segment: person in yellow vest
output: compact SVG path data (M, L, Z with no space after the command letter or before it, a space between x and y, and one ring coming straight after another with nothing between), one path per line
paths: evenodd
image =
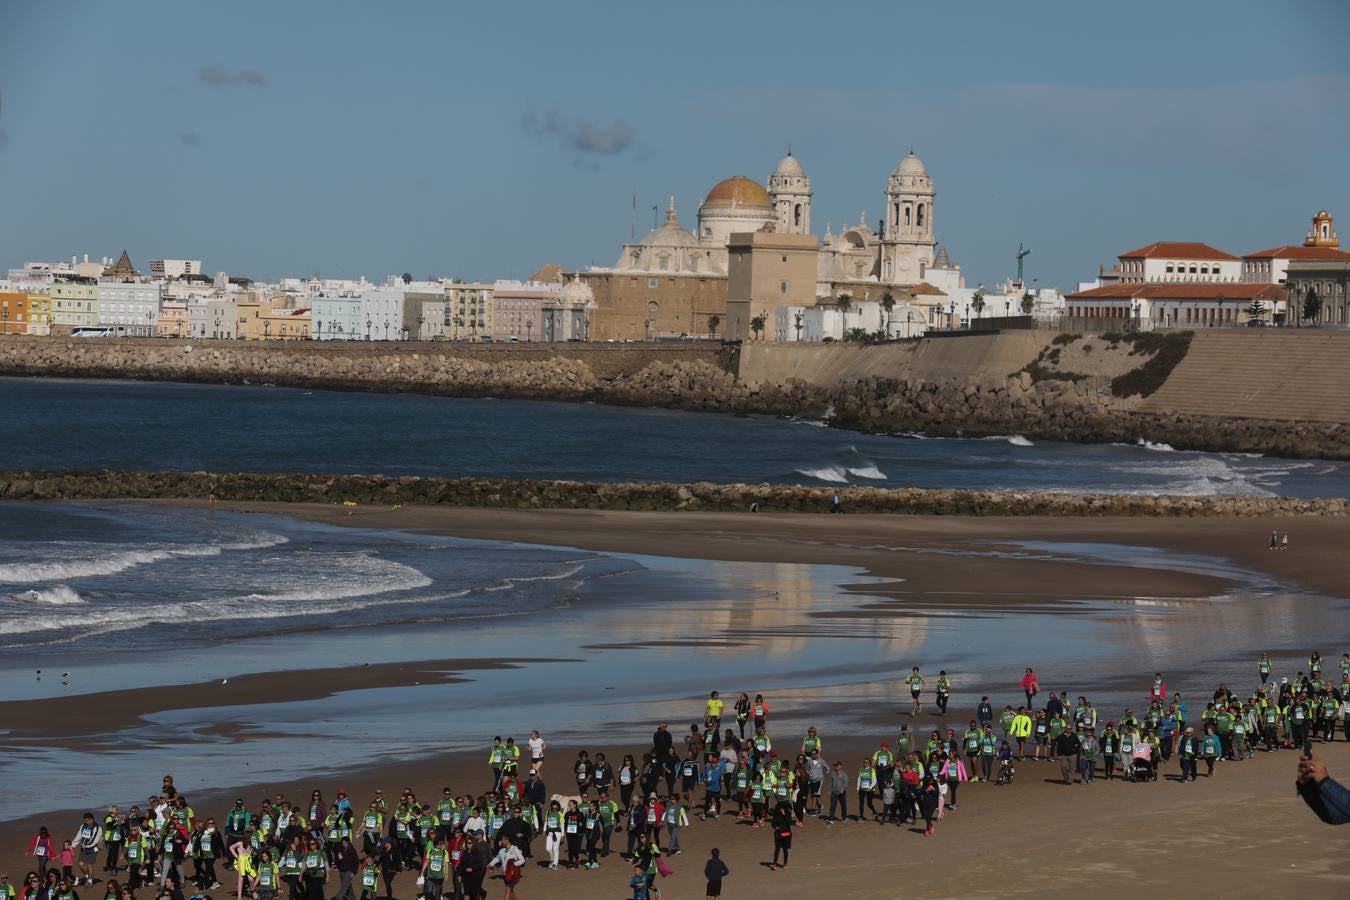
M1025 707L1020 707L1011 722L1009 728L1010 736L1015 739L1017 746L1016 759L1020 761L1024 758L1026 741L1031 735L1033 723Z

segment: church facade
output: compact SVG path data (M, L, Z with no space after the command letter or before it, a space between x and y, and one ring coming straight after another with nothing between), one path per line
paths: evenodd
M734 235L765 233L812 236L813 186L800 161L790 153L779 162L764 184L744 176L734 176L716 183L699 206L694 231L681 226L673 197L668 204L664 223L633 242L624 245L613 267L592 267L575 274L592 288L596 301L590 331L595 340L643 340L661 337L712 336L727 314L728 245ZM816 244L814 303L830 304L843 293L858 301L876 300L889 291L923 285L938 256L934 228L935 187L922 161L911 151L886 179L885 214L874 231L864 220L833 235L830 228Z

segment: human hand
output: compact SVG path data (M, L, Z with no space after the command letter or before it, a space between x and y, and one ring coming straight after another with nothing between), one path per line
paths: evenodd
M1324 763L1314 755L1310 755L1300 759L1298 766L1297 782L1301 784L1319 784L1330 776Z

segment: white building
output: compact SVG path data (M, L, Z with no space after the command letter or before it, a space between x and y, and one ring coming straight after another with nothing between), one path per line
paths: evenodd
M358 296L361 303L356 324L358 339L371 340L401 340L405 325L403 315L403 294L402 285L395 287L388 286L364 290Z
M1242 279L1242 262L1238 257L1203 243L1195 242L1157 242L1119 256L1119 268L1122 281L1131 283L1168 282L1236 282Z
M135 336L154 336L157 330L162 298L162 283L152 283L145 280L133 266L125 249L117 261L103 270L98 283L98 324L111 328L116 335Z
M364 320L362 316L363 303L359 295L352 294L328 295L324 294L311 299L311 312L314 339L322 341L337 340L357 340L364 339Z
M150 278L161 280L171 280L181 278L186 275L196 275L201 274L201 260L173 260L159 259L149 261Z
M161 284L145 282L101 281L98 285L98 324L112 328L114 334L129 336L152 336L156 333L161 303Z

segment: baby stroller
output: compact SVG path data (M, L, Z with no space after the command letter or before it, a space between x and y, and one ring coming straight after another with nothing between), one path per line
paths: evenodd
M1149 753L1138 753L1131 758L1127 774L1128 780L1136 782L1148 782L1157 780L1157 771L1156 766Z
M1015 768L1011 760L1001 760L999 771L996 777L996 784L1003 785L1011 784L1015 775Z

